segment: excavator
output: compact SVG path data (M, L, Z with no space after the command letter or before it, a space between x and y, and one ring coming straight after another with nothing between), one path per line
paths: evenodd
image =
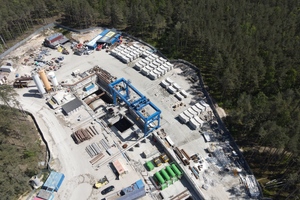
M102 178L94 184L94 188L98 189L108 184L109 182L106 176L105 176Z

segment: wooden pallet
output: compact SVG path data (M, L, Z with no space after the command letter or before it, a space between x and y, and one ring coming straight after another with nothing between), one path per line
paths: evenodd
M102 152L100 153L91 160L90 161L91 164L93 165L97 163L99 161L104 157L104 155Z

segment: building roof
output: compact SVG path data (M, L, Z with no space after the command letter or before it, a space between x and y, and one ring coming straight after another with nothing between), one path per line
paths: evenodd
M87 46L91 47L95 47L96 44L99 39L100 39L110 31L109 29L106 29L90 41L87 43Z
M130 186L127 187L122 189L121 194L122 195L124 195L117 199L119 200L128 200L137 199L143 196L145 196L145 189L143 181L140 179Z
M81 101L77 98L76 98L71 101L62 106L63 111L67 114L83 105Z
M57 41L59 44L63 44L69 41L69 39L68 38L64 36L63 38Z
M52 195L53 197L53 192L52 191L48 191L43 189L41 189L37 195L38 199L40 198L43 199L51 199Z
M144 184L142 180L141 179L137 181L136 182L137 188L139 189L144 187Z
M45 40L50 42L51 44L55 46L55 45L62 44L63 44L69 41L70 40L61 33L56 33L46 38ZM56 38L60 36L62 36L62 38L56 41L52 42L51 41Z
M52 190L53 191L57 191L61 185L62 182L64 178L64 174L58 172L52 171L51 172L46 181L43 185L42 187L43 189L47 189L48 191ZM40 197L39 194L38 196Z
M57 37L62 35L62 33L55 33L46 38L46 40L49 40L50 41L56 38Z
M98 42L96 43L109 43L111 39L112 39L117 35L119 35L120 36L116 30L113 29L111 30L104 35L96 41Z
M119 175L124 174L127 170L123 163L119 160L115 160L113 163L113 164Z

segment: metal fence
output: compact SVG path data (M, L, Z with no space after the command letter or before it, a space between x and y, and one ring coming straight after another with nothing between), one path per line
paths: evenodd
M1 54L0 55L0 59L2 59L10 53L19 47L24 44L34 36L37 34L38 34L43 31L49 28L53 28L56 24L55 23L51 23L49 24L48 24L40 28L35 31L30 35L28 37L17 43L13 46L11 47L3 53Z

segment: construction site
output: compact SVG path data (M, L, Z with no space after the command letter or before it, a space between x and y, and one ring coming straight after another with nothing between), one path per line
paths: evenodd
M198 71L193 65L181 60L170 60L158 52L151 46L133 37L113 29L97 29L86 34L80 35L74 33L75 40L63 38L59 33L45 37L40 35L26 43L27 47L40 41L34 49L23 49L12 53L1 60L1 66L5 69L0 77L4 77L2 83L15 86L21 108L33 114L48 145L51 153L49 164L53 170L64 173L64 181L57 192L50 197L54 199L80 200L85 199L129 199L168 199L172 200L187 199L260 199L261 193L257 181L245 166L245 162L234 142L222 128L205 94ZM50 199L36 194L28 199ZM60 38L55 41L54 36ZM7 64L12 60L12 64ZM12 66L10 70L7 66Z

